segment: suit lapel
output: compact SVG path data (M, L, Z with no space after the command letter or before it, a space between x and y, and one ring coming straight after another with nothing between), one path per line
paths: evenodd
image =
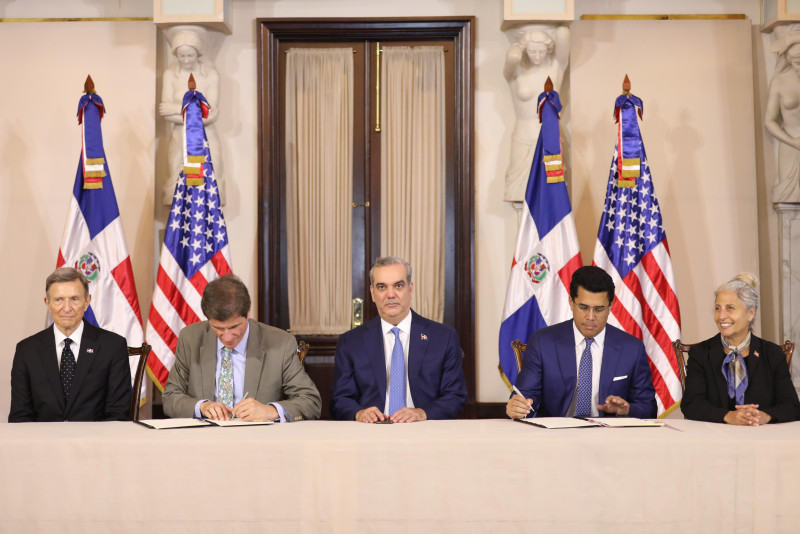
M619 362L621 348L615 333L607 324L606 328L604 344L601 362L601 366L598 389L598 403L604 404L611 384L616 374L616 370ZM628 378L632 380L633 376Z
M216 373L217 337L208 325L208 329L203 338L198 357L201 371L201 389L203 398L214 400L216 393Z
M56 347L55 346L54 325L44 330L40 337L41 349L37 351L34 357L38 359L52 391L58 401L62 414L65 409L66 403L61 384Z
M249 320L249 329L248 340L246 348L245 377L243 395L248 392L250 397L256 398L259 386L259 382L266 359L266 352L262 348L263 344L260 336L261 332L256 326L255 321Z
M723 362L726 356L722 345L719 333L712 343L709 353L709 366L716 385L718 400L722 406L727 406L729 401L727 390L727 383L722 372L722 368Z
M427 324L427 320L412 311L412 317L409 338L408 373L408 377L409 385L412 391L412 399L414 394L413 390L416 378L420 375L424 359L429 345L428 334L426 331Z
M573 321L567 321L562 323L564 331L560 335L556 335L557 360L563 383L570 387L574 390L577 383L577 365L576 360L575 337L573 327ZM568 406L563 410L566 413Z
M69 412L76 399L85 379L88 375L95 361L95 353L99 353L102 348L98 344L97 330L94 326L84 321L84 328L78 353L76 366L71 388L69 399L66 405L66 413L70 413Z
M760 366L762 347L760 340L754 336L752 336L749 354L746 360L746 365L749 383L753 383L753 378L756 374Z
M384 340L380 317L378 317L368 323L365 331L363 340L364 344L363 353L367 355L370 366L375 377L374 383L377 383L380 402L379 407L382 409L387 390L387 372Z

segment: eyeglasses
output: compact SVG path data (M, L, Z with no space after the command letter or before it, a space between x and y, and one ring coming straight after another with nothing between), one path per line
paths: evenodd
M585 314L592 310L596 316L603 316L608 314L610 310L610 306L596 306L592 307L584 304L577 304L578 309Z

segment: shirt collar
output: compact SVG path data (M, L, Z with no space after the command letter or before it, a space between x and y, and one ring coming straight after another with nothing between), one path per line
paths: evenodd
M602 350L604 343L605 336L607 328L605 326L594 338L594 345ZM583 342L585 338L578 329L576 324L573 319L573 328L575 344L576 348Z
M68 336L64 335L57 327L54 322L52 326L54 331L56 346L63 344L64 340L69 337L73 342L73 346L76 346L75 351L77 351L79 347L81 338L82 338L82 333L84 329L84 323L81 319L79 326Z
M249 319L246 319L247 323L247 327L246 331L241 340L239 344L232 349L235 352L242 355L246 355L246 350L247 344L249 337ZM219 353L224 347L223 343L217 337L217 352Z
M410 310L406 317L397 324L397 326L401 332L410 333L410 328L412 315ZM391 332L391 330L395 326L381 318L381 325L382 331L385 336Z

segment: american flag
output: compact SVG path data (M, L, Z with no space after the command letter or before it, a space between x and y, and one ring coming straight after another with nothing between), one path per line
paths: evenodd
M625 94L617 100L617 114L620 125L620 132L612 160L604 208L599 227L593 263L607 271L614 279L616 291L609 321L629 333L643 340L649 360L660 415L669 410L680 400L682 395L678 367L671 344L672 340L680 338L680 315L675 282L667 240L660 209L636 116L636 109L641 110L641 101L634 96ZM624 144L623 155L626 183L633 186L622 186L618 183L620 147ZM630 165L632 159L638 159L635 165Z
M101 97L93 92L91 78L87 78L87 93L80 99L78 113L82 136L82 148L65 227L57 260L57 267L68 266L82 271L89 281L91 303L83 317L87 322L126 337L128 346L141 346L143 339L142 318L128 249L102 140L101 121L106 110ZM132 378L135 373L137 358L131 358ZM144 384L140 399L146 399ZM48 314L48 324L52 320Z
M179 331L185 326L205 319L200 306L201 297L208 282L232 272L225 221L220 206L220 199L206 136L203 129L203 184L194 186L186 184L186 174L182 170L178 179L168 220L150 311L146 338L153 348L148 363L148 373L158 387L163 391L174 361ZM203 96L195 91L189 91L184 99L185 115L202 113Z
M540 119L542 124L534 155L525 197L515 253L512 262L499 336L499 366L501 377L509 388L515 383L518 373L516 360L510 343L517 339L526 344L532 331L569 319L572 315L569 306L569 285L574 271L582 265L576 231L564 175L561 151L559 113L562 108L558 93L552 90L541 93L538 98Z

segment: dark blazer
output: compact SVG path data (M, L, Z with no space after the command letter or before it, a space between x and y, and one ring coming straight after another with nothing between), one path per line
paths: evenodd
M533 400L536 416L545 417L561 417L567 414L575 391L577 380L577 369L573 319L532 332L528 342L521 371L515 384L524 396ZM609 395L617 395L630 403L629 417L650 418L657 416L657 407L651 372L643 343L638 339L611 325L606 325L606 329L597 400L602 404ZM605 416L601 410L598 415Z
M457 417L464 407L467 396L467 392L462 363L463 358L456 332L450 327L423 317L412 311L408 356L408 382L414 406L424 410L428 419L451 419ZM331 411L335 419L352 421L359 410L374 406L384 410L387 387L387 369L381 320L377 317L364 325L340 335L336 350Z
M128 420L132 385L126 341L121 335L93 326L85 321L69 403L66 401L61 387L53 326L23 340L17 344L11 372L11 407L8 420L13 422L78 421Z
M771 422L786 422L800 420L800 402L792 382L784 354L779 346L752 335L750 347L750 354L747 358L748 387L745 392L745 404L759 404L759 409L767 413L772 417ZM696 345L690 349L687 365L686 384L681 406L684 416L689 419L723 423L726 414L730 411L727 384L722 373L722 365L725 357L720 334Z

